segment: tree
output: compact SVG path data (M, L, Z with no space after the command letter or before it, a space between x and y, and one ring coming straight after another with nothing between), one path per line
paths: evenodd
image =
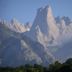
M62 64L57 61L53 64L50 64L48 69L49 71L50 72L56 72L61 68Z

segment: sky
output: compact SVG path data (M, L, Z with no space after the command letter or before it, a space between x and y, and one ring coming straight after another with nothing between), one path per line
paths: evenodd
M33 23L34 19L36 15L37 9L41 7L43 7L47 5L51 5L53 13L53 14L55 17L58 16L62 17L63 16L67 16L71 18L72 20L72 0L0 0L0 19L3 19L9 21L14 18L18 20L19 22L24 23L29 22Z

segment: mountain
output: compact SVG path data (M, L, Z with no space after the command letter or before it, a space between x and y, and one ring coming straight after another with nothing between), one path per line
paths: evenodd
M56 58L58 60L61 62L63 62L69 58L72 58L72 22L69 17L64 17L66 16L59 18L61 17L58 17L56 19L56 23L59 29L59 31L60 35L58 40L59 46L55 48L58 48L57 51L53 52L53 54Z
M17 21L14 17L11 21L12 22L8 22L4 20L1 20L1 22L7 26L7 27L13 31L21 33L24 32L29 31L31 27L31 23L21 24L22 23L18 22L18 19Z
M21 65L27 63L34 64L34 63L46 65L55 61L55 60L64 61L69 57L72 57L72 44L71 46L72 42L72 22L69 17L64 17L66 16L61 17L57 16L59 17L54 17L53 15L51 6L47 5L47 6L39 8L37 11L37 13L34 21L33 24L27 22L27 23L23 25L24 24L19 23L16 19L13 19L10 23L5 21L0 21L0 65L3 66L16 66Z
M68 51L72 49L71 48L69 45L70 41L71 43L72 37L72 22L70 18L68 17L64 17L66 16L61 17L57 16L59 17L54 17L52 13L52 9L51 6L48 5L46 6L42 8L42 7L37 10L37 13L35 19L31 28L29 32L25 32L24 35L26 35L34 41L36 41L40 43L41 44L50 51L50 53L54 54L54 55L57 59L57 55L61 54L61 56L64 56L60 53L63 52L64 55L65 49L66 48L62 48L67 44L69 46L68 50L69 49ZM65 56L60 59L64 60L67 56L68 57L70 56L65 54ZM61 50L60 52L58 51Z
M53 44L53 42L56 43L56 39L58 38L59 34L59 30L56 24L56 22L52 13L52 10L50 6L49 5L47 6L43 7L45 8L40 8L37 10L37 14L34 21L32 26L30 32L27 32L26 36L27 35L32 39L39 42L40 43L44 46L45 46L46 48L49 43Z
M26 36L21 34L21 33L13 31L10 29L4 24L0 22L0 66L15 66L13 67L26 64L37 64L35 63L40 64L46 65L53 62L54 62L54 58L52 54L50 52L49 53L47 49L42 46L44 45L41 45L41 44L37 42L32 40Z

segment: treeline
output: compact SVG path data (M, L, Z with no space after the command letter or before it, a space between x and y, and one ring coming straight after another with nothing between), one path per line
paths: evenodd
M65 63L62 63L62 64L57 61L55 63L51 64L47 67L43 67L45 66L35 64L33 65L26 64L26 65L14 68L8 67L0 67L0 72L72 72L72 58L68 59Z

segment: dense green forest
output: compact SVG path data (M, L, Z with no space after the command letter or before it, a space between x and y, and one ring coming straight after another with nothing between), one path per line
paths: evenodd
M55 63L51 64L47 67L43 67L45 66L35 64L33 65L26 64L26 65L14 68L10 67L0 67L0 72L72 72L72 58L69 58L66 62L62 63L59 63L57 60Z

